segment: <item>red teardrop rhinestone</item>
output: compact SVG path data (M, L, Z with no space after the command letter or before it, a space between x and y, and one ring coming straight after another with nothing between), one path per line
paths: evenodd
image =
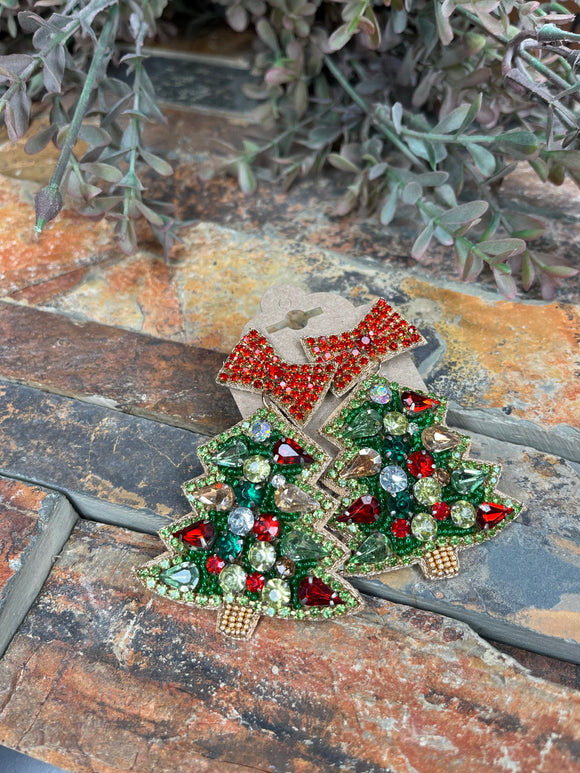
M208 571L212 574L220 574L224 567L226 563L219 555L215 554L209 557L206 562L206 567Z
M274 514L262 514L259 518L255 520L252 529L258 540L265 541L270 541L278 536L280 528L279 520Z
M450 507L447 503L443 502L437 502L432 505L432 514L435 519L440 521L445 520L449 517L451 511Z
M337 521L345 523L374 523L380 517L381 513L380 503L378 499L371 495L364 495L355 500L349 508L342 515L337 518Z
M301 582L298 587L298 598L301 604L308 606L328 606L332 607L345 603L336 592L317 577L307 576Z
M216 533L214 524L210 521L205 520L201 520L177 532L173 536L181 540L188 545L195 549L209 549L215 540Z
M282 465L310 465L314 463L314 458L305 451L297 442L290 438L286 438L276 442L273 448L273 458L276 463Z
M246 584L248 591L253 593L257 593L261 591L265 584L265 579L263 575L257 572L249 574L246 578Z
M411 531L411 527L409 522L403 518L399 518L394 521L391 527L392 533L398 538L403 538L409 535Z
M416 393L412 391L405 391L401 393L401 400L406 411L417 414L434 408L440 405L440 401L437 400L426 395Z
M500 503L484 502L477 507L476 520L481 529L487 530L495 526L503 520L504 520L505 516L514 512L514 509L506 506Z
M427 477L432 475L434 470L434 459L431 455L424 451L417 451L409 454L407 461L407 466L411 474L416 477Z

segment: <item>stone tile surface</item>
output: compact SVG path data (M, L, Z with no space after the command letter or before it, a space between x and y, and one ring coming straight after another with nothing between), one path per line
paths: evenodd
M107 325L74 321L66 316L10 303L0 303L0 377L95 403L100 403L126 412L145 416L209 435L215 434L239 420L239 413L229 391L216 384L215 377L223 362L223 356L216 352L137 334Z
M413 567L380 575L374 583L373 591L389 598L426 607L467 621L486 636L580 664L580 532L577 515L580 507L580 479L577 466L562 459L520 446L514 446L480 435L474 437L470 457L499 462L504 467L497 489L524 502L527 509L493 541L459 552L461 571L457 577L435 582L425 580L420 570Z
M153 532L175 518L186 514L190 509L180 490L181 483L202 472L195 450L205 438L192 432L119 412L98 404L85 403L24 386L0 381L0 473L8 476L21 477L65 492L81 513L87 517Z
M477 760L478 770L577 771L579 694L532 677L510 657L498 653L463 625L429 613L372 600L364 614L337 622L307 625L264 620L249 643L226 641L215 632L215 612L193 612L164 599L152 598L131 583L130 569L159 550L157 539L87 522L79 524L21 630L0 665L0 742L77 773L173 771L263 770L316 773L329 770L374 772L464 771L466 760Z
M93 222L65 209L59 218L47 225L40 240L35 235L33 198L36 187L0 175L0 295L6 295L36 284L65 275L83 266L103 261L112 244L112 228L106 221Z
M68 537L77 516L62 495L19 481L0 476L0 658L6 648L51 569L53 561Z
M46 498L51 496L47 490L18 481L0 477L0 609L6 593L8 584L13 579L22 563L25 554L38 532L40 517Z
M493 435L580 460L580 403L575 385L580 321L576 305L558 302L508 302L486 291L442 283L434 284L417 275L350 258L305 243L237 232L211 223L203 223L183 231L184 244L175 253L170 268L160 266L141 255L104 268L95 267L75 286L39 301L42 306L133 329L227 353L233 347L244 324L256 313L263 293L274 284L293 282L311 291L332 291L361 304L383 295L396 304L425 334L430 344L413 353L426 383L453 399L455 421L472 419L461 425L470 430L493 431Z

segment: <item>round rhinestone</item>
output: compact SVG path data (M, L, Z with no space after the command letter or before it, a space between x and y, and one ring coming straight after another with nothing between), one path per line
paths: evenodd
M261 420L257 420L250 426L249 433L253 440L260 443L266 441L270 437L272 430L270 425L268 422Z
M229 565L222 570L219 576L219 583L222 589L227 593L238 593L246 588L246 579L247 575L241 567L237 565Z
M475 521L476 513L474 506L469 502L465 500L459 500L451 506L451 519L455 525L461 528L468 528L474 525Z
M271 485L276 489L283 487L286 483L286 479L284 475L280 474L275 474L271 480Z
M371 401L377 404L386 404L390 402L392 398L392 390L385 385L377 384L370 388L368 394Z
M440 500L441 496L441 486L438 481L431 477L427 477L418 480L413 487L413 493L418 502L424 505L432 505Z
M395 494L406 489L408 485L408 481L406 473L401 467L394 465L388 465L381 470L379 480L381 487L391 494Z
M261 572L267 571L273 567L276 561L276 550L270 543L261 541L253 544L248 553L248 560L253 568Z
M413 518L411 524L411 529L413 536L423 542L426 542L434 538L437 532L437 523L434 517L427 513L418 513Z
M261 482L267 479L270 473L271 467L269 462L263 456L255 455L248 458L243 464L243 472L246 479L253 483Z
M268 606L277 609L289 605L291 598L291 591L289 585L284 581L280 579L272 579L267 581L262 591L262 601Z
M407 430L409 422L405 416L399 412L386 413L383 419L383 425L388 434L395 436L403 436Z
M403 538L409 535L411 531L411 527L408 521L403 518L398 518L392 523L391 528L392 533L398 538Z
M435 519L440 521L445 520L449 517L451 511L450 507L447 503L443 502L437 502L432 505L432 514Z
M254 514L249 508L243 507L238 507L231 511L228 517L228 529L234 534L238 536L244 536L250 532L254 525Z

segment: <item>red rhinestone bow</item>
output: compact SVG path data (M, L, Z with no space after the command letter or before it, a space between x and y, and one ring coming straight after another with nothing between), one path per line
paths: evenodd
M270 395L273 401L298 424L305 424L330 387L337 366L333 361L314 364L292 364L282 361L266 338L254 329L240 339L224 364L217 377L218 383L231 385L236 388Z
M318 363L336 362L337 368L331 390L337 395L342 395L357 381L364 377L375 367L376 363L389 359L404 350L408 351L426 342L415 327L411 325L381 297L374 305L370 311L353 330L336 335L303 338L302 343L309 358Z

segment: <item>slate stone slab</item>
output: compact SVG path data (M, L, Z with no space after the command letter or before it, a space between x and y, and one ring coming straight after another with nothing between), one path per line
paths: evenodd
M368 592L393 600L436 611L465 621L486 637L580 664L580 530L578 516L580 509L580 478L577 465L521 446L512 445L479 435L473 437L471 457L501 462L504 468L497 488L525 502L527 510L492 541L459 553L461 570L457 577L435 582L425 580L417 568L382 574L378 581L357 581L357 586Z
M240 416L229 391L216 385L215 378L224 358L218 353L90 322L76 322L65 316L11 303L0 303L0 378L13 380L65 395L118 408L128 413L145 416L210 435L216 434L240 420Z
M120 325L141 331L145 315L155 336L168 336L228 354L234 346L244 325L257 313L262 295L275 284L295 283L312 292L336 292L360 306L384 295L418 326L429 342L414 352L422 376L432 389L447 395L453 402L450 415L458 426L580 461L580 408L575 371L580 321L577 308L570 304L509 302L476 287L430 281L426 275L359 258L355 249L353 257L294 240L280 240L264 234L246 234L206 222L182 231L184 247L176 253L171 272L161 276L154 265L148 266L143 254L94 271L71 288L41 303L69 314L81 313L102 324L113 318ZM179 315L156 315L156 294L161 292L169 309L179 308ZM144 294L144 285L157 287L156 292Z
M5 650L47 577L57 556L68 537L78 516L64 496L17 480L0 477L0 658Z
M264 620L249 643L226 640L215 632L215 612L192 610L149 595L131 582L129 571L159 550L157 539L94 523L80 522L37 601L0 665L0 742L77 773L215 771L268 770L280 773L321 773L331 770L365 773L464 772L466 760L477 761L477 770L577 771L579 693L530 677L525 669L478 638L466 625L439 616L382 601L370 601L366 613L337 622L306 625Z
M195 450L205 438L189 431L124 414L113 410L0 380L0 474L32 481L64 492L83 516L153 532L190 509L180 490L182 482L202 472Z

